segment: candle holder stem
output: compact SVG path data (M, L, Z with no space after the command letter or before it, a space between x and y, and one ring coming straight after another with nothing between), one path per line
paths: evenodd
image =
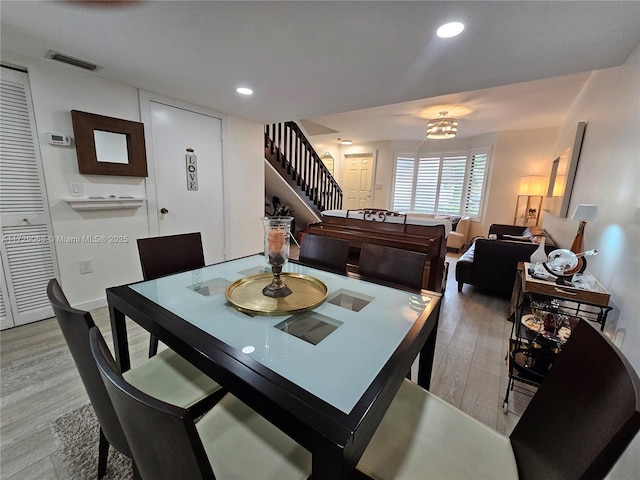
M264 287L262 291L263 295L271 297L278 298L284 297L290 295L292 292L290 288L281 280L282 265L272 265L273 279L271 283L265 287Z

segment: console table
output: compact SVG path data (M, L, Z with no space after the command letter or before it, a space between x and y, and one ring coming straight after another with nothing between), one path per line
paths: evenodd
M509 308L508 317L518 316L518 311L525 307L525 294L530 294L558 299L560 303L561 313L575 315L600 324L600 331L604 330L608 312L613 309L609 305L610 294L588 270L585 274L594 283L595 288L591 290L582 289L569 286L561 286L552 281L547 281L534 278L529 274L529 269L532 265L527 262L519 262L511 298L511 303ZM514 322L519 319L521 318L514 318ZM519 317L523 316L521 310Z

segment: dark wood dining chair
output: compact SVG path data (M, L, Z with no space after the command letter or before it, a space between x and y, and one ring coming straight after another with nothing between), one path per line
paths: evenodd
M109 395L120 420L137 467L143 479L161 480L230 478L272 480L308 478L311 472L311 454L276 427L231 394L227 394L217 405L196 423L192 412L149 396L137 389L122 377L98 329L92 327L90 335L91 349Z
M427 259L427 254L392 247L363 243L361 249L358 270L358 274L369 279L377 280L397 286L402 286L413 291L421 291L425 263Z
M205 263L201 236L199 232L137 239L138 251L144 280L152 280L166 275L203 267ZM156 355L158 348L158 339L151 333L149 348L149 357Z
M346 270L350 245L348 241L321 235L306 234L303 235L300 247L299 262L311 266L323 268L341 273L346 273Z
M109 445L130 458L132 454L91 352L89 340L89 330L95 327L94 320L89 312L71 308L57 280L51 279L47 288L47 295L62 332L100 425L98 467L98 479L105 475ZM220 386L170 349L167 349L125 373L127 380L151 396L178 404L184 408L192 408L195 414L202 414L211 408L225 394Z
M580 321L509 437L500 434L432 394L405 380L368 446L357 467L359 471L375 479L455 478L572 480L577 479L601 479L605 477L640 429L640 380L631 365L611 341L585 321Z

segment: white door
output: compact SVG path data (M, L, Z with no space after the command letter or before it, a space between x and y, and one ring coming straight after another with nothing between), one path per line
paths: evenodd
M0 85L0 230L2 238L0 248L0 329L24 324L53 316L46 292L47 282L58 275L53 247L50 217L42 171L42 167L27 73L3 67Z
M344 198L343 202L347 209L363 209L371 206L371 196L373 168L373 154L351 154L345 156L345 166L346 170L345 175L345 189L343 192Z
M224 261L224 208L222 154L222 122L219 118L153 101L149 101L149 107L152 137L146 141L152 141L153 157L155 170L156 202L159 235L168 235L201 231L206 264Z

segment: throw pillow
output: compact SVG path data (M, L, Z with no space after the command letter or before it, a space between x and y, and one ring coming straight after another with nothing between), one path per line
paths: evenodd
M450 221L452 225L452 231L456 231L456 229L461 218L462 217L457 215L453 215L450 217Z
M526 241L531 241L531 236L524 235L520 236L512 235L502 235L501 237L507 240Z

